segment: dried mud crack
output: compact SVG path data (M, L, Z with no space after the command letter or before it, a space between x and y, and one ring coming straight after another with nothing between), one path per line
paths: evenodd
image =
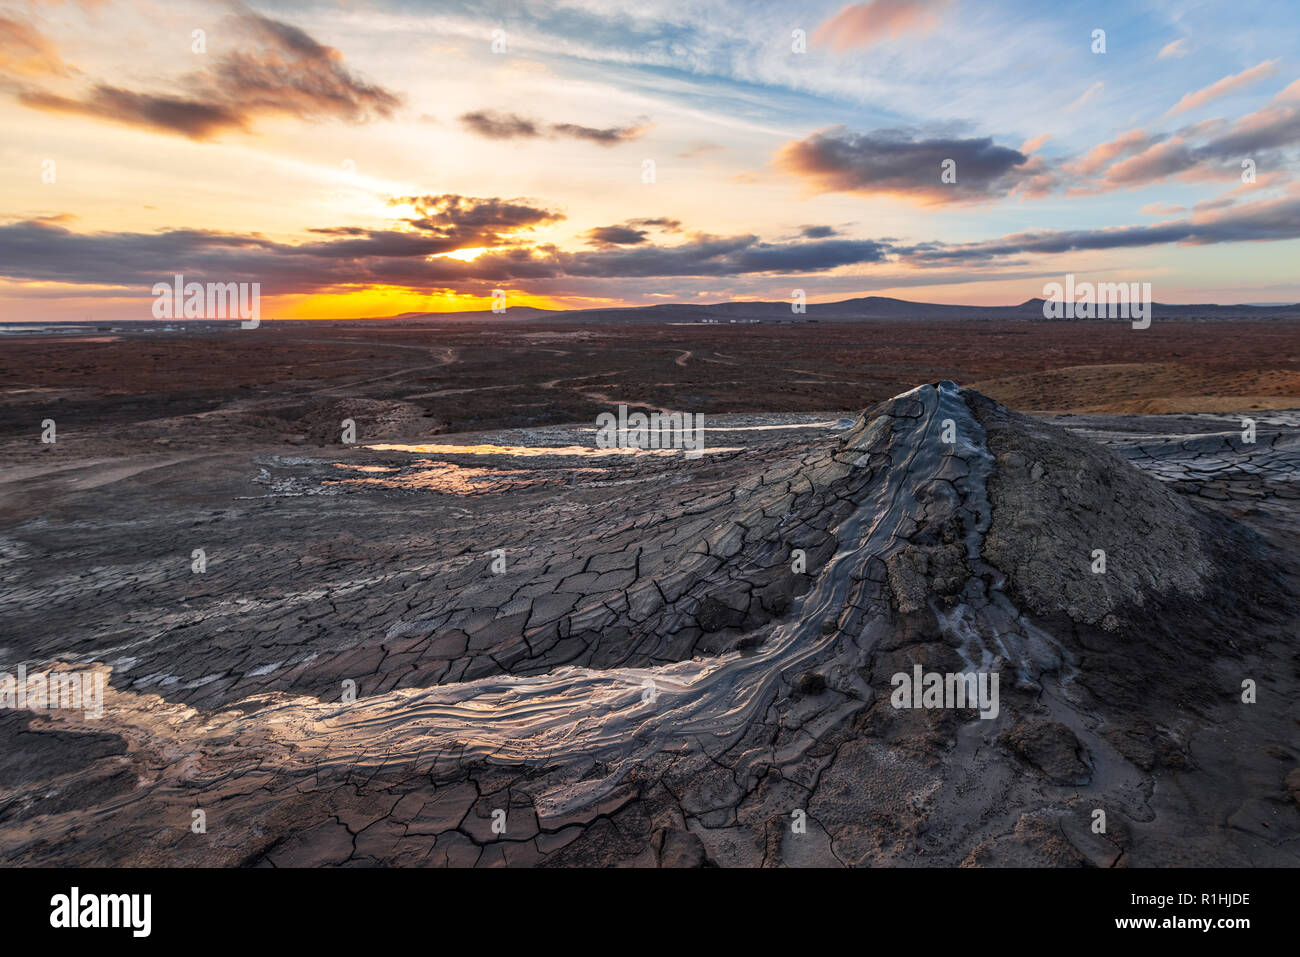
M119 480L82 489L78 470L14 474L0 544L4 660L36 672L77 669L106 676L102 718L45 708L0 713L0 859L10 864L321 865L1000 866L1297 865L1299 857L1296 616L1300 450L1293 413L1261 413L1257 441L1245 445L1226 417L1030 418L946 381L918 387L853 418L728 419L699 461L668 454L601 455L581 428L439 437L438 442L285 455L282 447L119 461ZM896 708L894 677L923 672L999 676L997 708ZM201 547L209 564L194 575L188 557ZM1243 680L1257 686L1256 704L1242 702ZM29 513L44 495L59 507Z

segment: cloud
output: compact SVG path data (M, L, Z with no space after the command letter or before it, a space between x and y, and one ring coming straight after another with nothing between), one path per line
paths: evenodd
M1240 73L1225 77L1200 90L1184 95L1164 116L1170 117L1200 106L1276 74L1278 59L1263 62Z
M349 226L314 228L307 232L331 238L325 241L291 246L296 255L352 259L426 257L468 248L519 246L523 234L539 226L563 220L565 216L561 213L534 205L529 200L470 197L454 194L395 197L389 200L389 206L411 206L416 214L399 220L405 229L377 229Z
M880 262L888 258L889 246L870 240L831 240L807 242L767 243L752 235L728 237L698 236L689 242L673 246L639 246L582 253L560 253L554 256L555 263L565 276L610 278L635 277L711 276L721 277L754 273L820 272L845 265Z
M623 226L596 227L587 231L588 243L592 245L604 246L617 245L634 245L646 242L649 235L647 231Z
M79 234L56 222L29 220L0 226L0 276L28 281L75 283L146 289L153 283L178 272L206 281L261 282L263 296L321 292L374 285L393 285L428 291L454 284L462 289L483 290L505 281L708 276L719 277L768 272L821 272L846 264L881 262L888 256L889 245L869 240L767 243L752 235L721 237L701 235L674 246L641 244L567 253L551 245L504 245L469 262L435 255L472 242L503 240L503 231L558 215L506 201L428 197L432 223L428 229L404 231L336 227L314 231L324 239L295 244L274 241L258 234L242 235L203 230L170 230L154 233L106 232Z
M682 226L681 221L667 217L656 217L652 218L642 218L629 220L628 223L636 226L655 227L663 229L667 231L679 231Z
M1227 195L1199 201L1194 204L1193 211L1197 213L1221 209L1225 209L1236 204L1237 200L1232 195Z
M1080 159L1065 164L1066 170L1083 176L1093 175L1120 155L1130 154L1144 148L1153 141L1152 137L1140 129L1133 129L1114 139L1100 144L1094 147Z
M629 220L619 225L596 227L585 232L588 245L603 246L636 245L644 243L649 239L649 228L657 228L669 231L678 231L681 226L680 221L664 217Z
M1188 54L1187 40L1183 37L1166 44L1157 55L1157 59L1171 59L1182 58Z
M1237 119L1222 132L1209 141L1206 150L1224 158L1239 159L1255 153L1300 145L1300 81L1296 81L1276 95L1270 102L1260 109Z
M1182 137L1175 137L1151 146L1137 154L1117 162L1108 169L1102 179L1103 188L1112 189L1142 185L1162 180L1198 166L1197 152L1190 149Z
M1300 146L1300 97L1295 95L1300 81L1281 91L1265 106L1233 121L1214 120L1192 125L1172 134L1152 134L1136 129L1095 147L1082 157L1062 164L1062 171L1076 178L1073 190L1076 194L1119 189L1132 189L1175 178L1187 180L1225 179L1239 175L1243 159L1254 159L1260 168L1282 169L1294 165L1287 153Z
M456 194L397 197L389 201L390 205L409 205L415 209L416 215L403 221L424 236L456 243L451 248L491 247L517 241L517 233L565 219L565 214L534 205L529 200L468 197Z
M1076 99L1064 108L1063 112L1067 113L1071 113L1077 110L1090 100L1104 91L1105 85L1103 81L1097 81Z
M1020 152L1027 155L1038 152L1052 135L1045 133L1027 140L1021 145Z
M851 192L869 195L890 195L924 205L992 200L1008 195L1031 169L1027 165L1029 158L1021 151L995 145L990 138L961 139L938 137L922 139L909 131L881 130L857 135L836 127L781 146L774 161L777 168L806 180L818 192ZM941 178L947 160L955 161L955 182L945 183Z
M234 51L218 59L214 72L219 94L231 103L241 105L247 113L281 112L305 119L333 118L356 121L389 116L402 102L397 95L381 87L361 81L347 70L340 51L319 43L299 28L255 14L248 14L238 18L241 24L255 40L261 41L261 48Z
M101 83L79 100L37 91L19 93L18 101L24 105L44 112L76 114L107 121L181 135L197 140L206 140L221 132L232 129L246 130L246 119L243 113L226 105L175 96L137 93Z
M815 238L770 243L752 234L721 236L698 234L676 245L610 242L593 249L564 251L551 244L527 244L521 234L562 215L526 201L444 195L397 198L394 202L415 207L416 215L404 221L404 229L376 230L346 225L315 230L313 239L299 244L274 241L262 235L179 229L152 233L113 232L75 233L57 216L0 225L0 276L21 281L87 284L143 290L179 271L199 281L261 282L263 296L326 292L383 285L428 292L450 289L481 294L505 282L585 288L600 281L829 273L841 267L889 264L931 270L958 267L1000 269L1025 257L1168 244L1200 244L1300 239L1300 184L1294 184L1281 196L1245 204L1205 203L1189 217L1145 226L1019 233L979 242L902 244L888 239ZM472 244L489 246L489 251L468 262L437 255ZM672 229L673 220L630 220L619 228L636 230L638 221Z
M1165 216L1169 216L1181 213L1186 212L1186 207L1179 205L1164 203L1153 203L1142 206L1139 211L1142 215Z
M869 3L853 4L844 7L814 31L812 38L814 46L829 46L834 52L842 52L850 49L871 47L886 39L894 40L907 33L928 33L938 25L942 8L948 4L934 0L873 0Z
M25 77L32 77L70 74L73 70L62 59L53 45L47 39L31 26L0 15L0 74Z
M601 145L615 145L637 139L648 129L648 125L611 128L593 128L569 123L551 124L550 129L553 135L588 140Z
M1195 245L1250 241L1300 239L1300 194L1294 190L1283 196L1231 207L1222 212L1212 211L1207 215L1196 213L1190 218L1145 226L1132 226L1085 230L1028 232L977 243L949 244L932 243L896 250L902 260L917 265L978 265L1011 256L1052 254L1149 246L1173 243Z
M1077 196L1113 190L1139 188L1172 179L1187 181L1211 181L1239 177L1244 159L1254 160L1262 173L1294 167L1296 149L1300 147L1300 81L1295 81L1276 94L1264 107L1233 120L1215 118L1192 124L1171 133L1152 133L1139 129L1130 130L1087 151L1081 156L1063 160L1043 178L1054 178L1053 186L1067 186L1067 195Z
M465 128L478 135L493 139L536 138L544 135L587 140L601 145L610 146L633 140L641 136L649 127L644 125L608 128L596 128L570 123L555 123L547 125L517 114L486 110L466 112L458 118Z
M401 102L399 95L357 79L344 66L341 52L320 44L299 28L255 14L245 13L232 18L233 35L244 38L249 45L216 58L212 67L183 79L177 84L185 93L156 93L132 91L102 82L76 98L34 89L19 90L18 101L31 108L48 112L71 113L204 141L229 130L248 131L255 116L271 114L289 115L304 120L339 119L358 123L390 115Z
M1300 101L1300 78L1291 83L1274 97L1274 102Z
M521 116L491 111L474 111L461 114L459 120L465 128L481 136L493 139L509 139L521 137L535 137L540 135L537 124Z
M808 225L801 228L800 233L803 237L813 239L819 239L826 238L838 235L837 230L833 227L826 225Z

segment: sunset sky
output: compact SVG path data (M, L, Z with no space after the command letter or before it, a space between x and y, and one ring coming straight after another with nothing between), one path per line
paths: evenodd
M814 303L867 295L977 304L1019 303L1070 271L1083 280L1150 282L1158 302L1300 301L1300 5L1294 3L1023 3L902 0L749 3L595 0L488 3L347 2L53 2L0 4L0 319L151 319L151 286L182 272L189 281L260 282L264 318L334 318L487 307L492 288L508 290L508 304L564 307L787 298L800 287ZM1092 52L1096 29L1105 30L1105 53ZM1254 163L1254 182L1243 182L1243 160ZM951 158L956 182L940 177Z

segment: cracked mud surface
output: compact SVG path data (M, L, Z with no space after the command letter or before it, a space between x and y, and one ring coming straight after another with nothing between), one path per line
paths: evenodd
M1003 865L1300 864L1298 665L1294 642L1300 458L1296 412L1256 412L1256 442L1242 443L1238 416L1022 416L949 383L919 387L864 413L713 417L704 456L597 453L590 428L554 427L397 440L379 428L368 446L340 450L230 447L145 451L9 469L0 550L3 667L94 669L108 678L102 719L67 710L0 712L0 860L10 864L327 865L996 866ZM1000 713L988 721L972 709L900 710L891 706L891 676L919 665L940 672L999 672ZM1258 683L1258 704L1240 703L1245 678ZM1093 549L1106 550L1107 572L1092 573ZM1091 831L1095 809L1106 811L1106 833ZM206 552L206 571L190 571L195 548ZM206 814L206 834L190 829L196 808Z

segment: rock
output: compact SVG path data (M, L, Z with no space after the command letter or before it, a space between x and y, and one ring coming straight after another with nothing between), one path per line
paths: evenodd
M1024 719L1000 736L1000 740L1013 752L1041 771L1054 784L1085 784L1091 776L1091 771L1081 758L1084 749L1071 729L1062 723Z

